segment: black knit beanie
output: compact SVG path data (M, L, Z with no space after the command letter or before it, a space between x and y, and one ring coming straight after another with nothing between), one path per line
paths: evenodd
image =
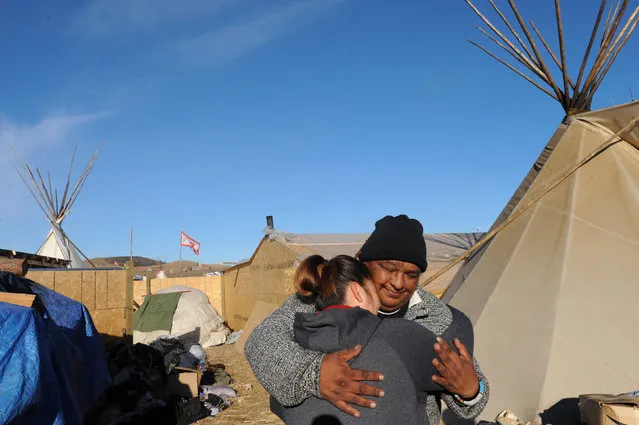
M408 262L417 265L422 272L426 271L427 265L426 258L427 254L425 241L423 235L423 228L419 220L411 219L405 215L394 216L387 216L381 219L376 222L374 231L362 247L358 258L362 261L385 260L396 260Z

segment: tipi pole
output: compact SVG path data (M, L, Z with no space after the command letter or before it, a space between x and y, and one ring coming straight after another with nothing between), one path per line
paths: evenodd
M556 82L542 56L539 48L517 7L514 0L507 1L523 34L519 34L493 0L488 0L491 6L510 31L523 50L521 50L491 23L489 19L481 13L471 0L464 0L495 36L477 26L481 33L506 52L548 86L549 90L541 89L560 102L567 115L571 115L590 110L592 99L619 53L628 41L631 35L639 24L639 6L621 27L631 0L614 0L603 27L600 45L589 71L586 72L595 40L601 27L608 0L602 0L579 71L576 82L571 79L567 67L567 56L560 0L554 0L555 16L559 46L559 55L555 54L549 44L531 20L530 26L560 71L561 81ZM479 48L493 58L539 88L539 84L523 72L480 45L469 40L474 46Z
M564 94L563 105L566 110L568 110L570 105L571 97L569 93L569 81L566 58L564 38L563 23L560 4L560 0L555 0L555 4L557 27L558 36L559 40L561 63L560 70L561 68L562 73L564 88Z
M78 246L74 244L72 240L67 237L67 239L72 246L86 259L93 268L97 268L93 262L77 247Z
M510 6L525 36L528 41L537 60L539 67L546 77L549 85L557 96L558 100L563 103L563 98L569 95L561 92L561 91L556 84L552 74L547 67L537 46L515 4L514 0L508 0Z
M57 189L53 189L50 175L48 171L45 178L37 167L34 172L30 167L22 162L16 152L12 150L21 168L16 167L17 173L51 224L54 241L65 257L71 258L72 247L94 267L96 267L91 261L65 234L61 226L62 222L69 212L71 207L77 198L99 155L101 147L94 153L82 172L73 190L69 192L71 175L77 147L76 143L72 156L64 191L60 200ZM64 240L58 241L56 237L59 232ZM43 244L38 251L45 245Z
M515 30L506 17L496 5L493 0L488 0L495 11L500 17L504 23L515 37L523 49L526 53L528 58L531 59L533 55L527 47L523 40ZM471 5L472 9L476 9L472 4ZM478 10L475 11L478 12Z
M477 43L473 41L468 39L467 41L483 51L494 59L501 63L516 73L520 76L528 81L536 87L554 99L559 101L559 98L548 90L543 87L532 79L516 68L505 61L501 59L487 49Z
M559 69L562 70L562 64L557 57L550 46L541 33L532 20L531 19L530 24L533 30L536 34L551 57ZM568 74L564 76L567 78L571 88L576 92L576 86Z
M579 91L582 89L580 87L592 48L593 45L596 38L603 14L605 11L605 7L608 0L602 0L602 2L599 10L589 42L585 52L584 57L579 72L576 84L576 88L575 91ZM575 107L578 97L579 96L573 96L571 103L571 108ZM609 15L611 14L612 8L609 11ZM604 32L605 35L605 29Z
M424 287L447 272L460 262L466 259L485 245L496 236L499 232L526 212L547 194L558 186L580 168L586 164L613 144L622 140L619 136L637 125L639 118L638 116L627 125L588 155L565 174L557 178L559 179L543 190L536 196L530 202L514 213L492 231L487 234L478 242L464 253L427 279L421 286ZM442 295L445 295L447 288Z

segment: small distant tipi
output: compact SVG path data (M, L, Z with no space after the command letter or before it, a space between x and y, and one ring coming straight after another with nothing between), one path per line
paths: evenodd
M94 153L80 175L74 186L71 186L71 175L77 148L76 144L72 155L64 191L60 197L57 189L53 189L49 172L45 181L39 169L35 168L35 175L30 167L18 159L21 168L16 168L18 174L50 223L51 228L45 240L35 254L70 261L69 268L85 268L82 258L83 256L92 267L91 262L71 240L63 230L62 223L69 213L84 185L99 155L101 147Z
M528 26L512 0L508 2L518 24L511 24L493 0L488 1L505 27L503 33L468 0L469 4L491 31L481 31L530 72L528 76L511 64L507 66L561 104L566 114L559 127L484 239L470 251L475 253L461 268L443 299L466 313L473 322L475 330L475 353L490 383L491 394L481 419L493 419L502 409L510 409L525 420L566 425L580 422L571 414L578 411L573 399L585 393L624 393L639 389L639 363L635 360L639 347L639 271L639 101L590 112L593 96L639 22L639 6L630 13L629 0L617 0L606 12L607 0L602 0L577 78L571 78L567 69L560 1L554 1L560 55L555 54L532 22ZM548 65L559 69L558 77L553 75ZM506 62L480 47L502 63ZM529 126L537 125L532 117ZM582 2L573 2L578 9ZM512 34L512 41L503 34ZM512 134L513 143L519 135Z

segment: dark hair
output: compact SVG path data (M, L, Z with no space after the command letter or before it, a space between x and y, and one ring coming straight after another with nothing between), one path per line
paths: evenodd
M345 255L339 255L327 261L321 255L313 255L302 261L296 271L294 280L298 289L297 293L308 302L312 302L318 310L322 310L329 306L343 303L349 282L356 282L368 291L363 282L371 277L368 268L361 262L352 257Z

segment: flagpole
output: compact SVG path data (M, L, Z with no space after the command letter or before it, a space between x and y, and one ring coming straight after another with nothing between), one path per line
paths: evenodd
M181 273L182 269L182 234L183 230L182 225L183 225L183 221L181 218L180 227L180 244L179 263L179 270Z
M130 259L131 265L133 268L133 240L132 225L130 228Z

